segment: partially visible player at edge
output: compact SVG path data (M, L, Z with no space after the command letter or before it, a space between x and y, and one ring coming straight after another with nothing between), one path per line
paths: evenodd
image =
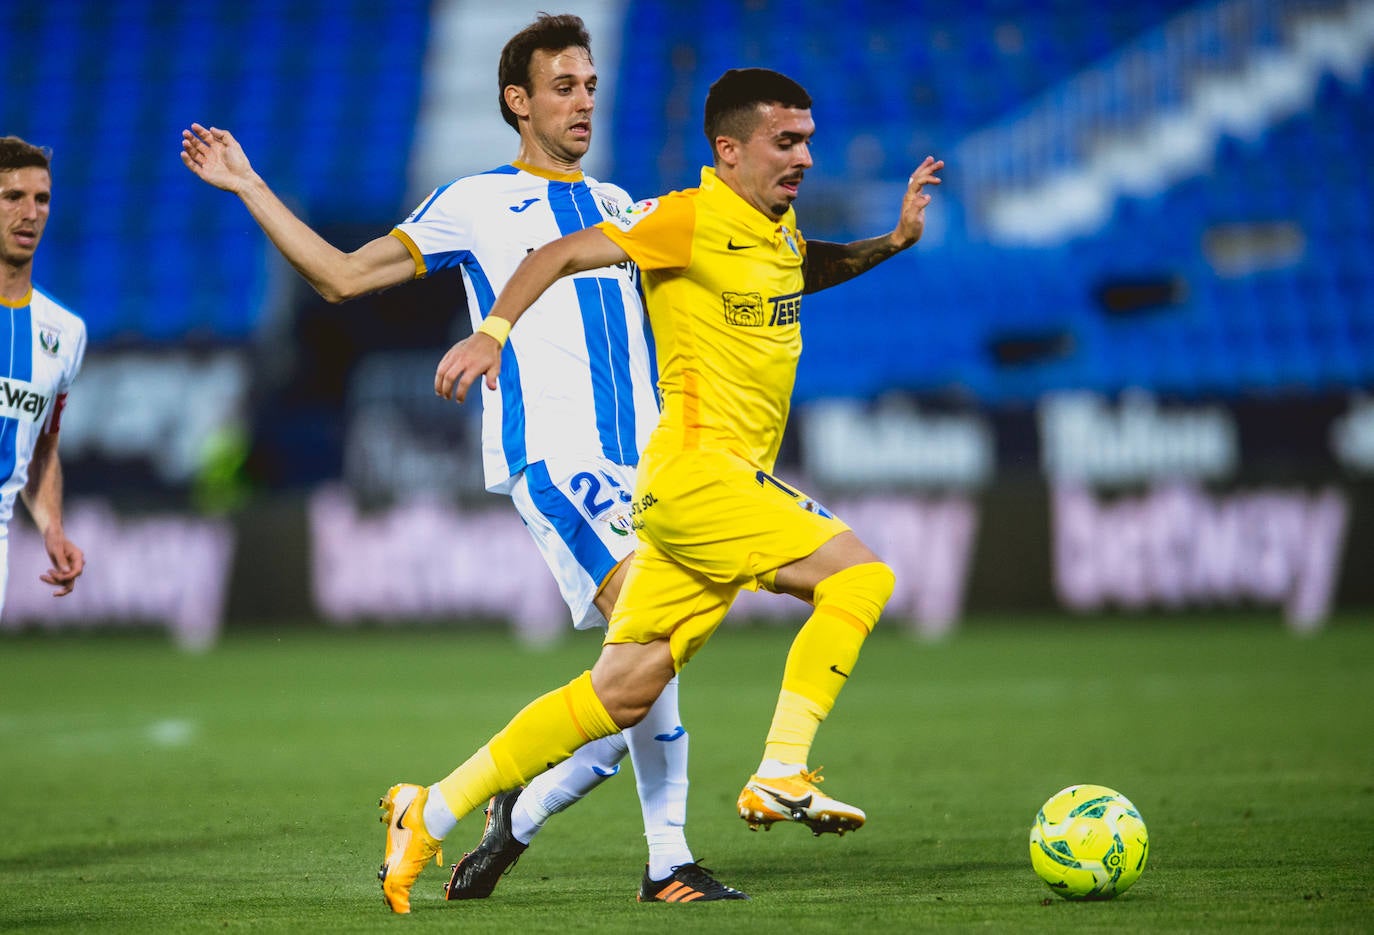
M33 261L50 215L52 192L49 152L13 136L0 137L0 349L0 379L8 388L0 397L0 613L8 578L8 529L16 498L21 496L41 535L52 567L39 577L59 596L70 594L84 569L84 552L66 537L63 522L63 477L58 451L60 419L70 387L82 365L86 344L85 322L32 284Z
M499 103L506 122L520 134L520 150L514 162L440 186L396 229L347 255L332 247L291 213L252 170L241 148L228 132L195 124L183 134L183 162L204 181L238 194L273 243L324 298L337 302L454 267L462 270L474 329L519 263L533 248L626 211L633 201L621 188L584 176L580 163L590 145L597 79L586 29L578 16L542 16L506 43L498 70ZM506 346L506 375L483 395L484 464L487 490L509 494L557 580L578 628L604 626L621 589L629 556L637 545L628 517L636 463L658 416L655 378L634 271L628 263L569 280L538 302L519 338ZM445 892L448 899L486 898L549 816L566 808L617 771L628 746L632 756L650 855L638 894L641 901L747 899L696 864L685 837L688 736L680 723L676 678L635 729L603 738L530 783L522 794L514 790L490 800L487 826L478 847L456 864ZM379 873L386 902L395 912L408 912L417 865L398 878L396 858L412 835L400 819L423 814L428 827L442 836L457 821L433 790L399 783L381 799L388 828L387 855Z
M943 163L928 156L910 177L893 232L844 245L803 240L791 206L811 159L809 144L814 131L810 95L797 83L773 70L747 69L727 71L708 91L704 123L715 166L702 168L700 187L637 203L632 210L534 251L511 279L476 333L453 347L437 367L435 392L462 402L478 377L490 388L506 377L502 346L530 305L563 277L628 261L639 265L658 351L663 413L641 460L633 512L640 539L601 653L592 670L534 701L436 787L454 816L460 818L503 789L513 788L590 740L636 724L677 672L710 637L742 586L789 593L815 606L788 652L781 689L759 767L738 796L738 813L753 827L791 819L817 832L856 829L866 818L861 810L822 793L807 760L816 730L831 709L894 588L894 574L840 519L771 474L787 419L801 343L799 322L802 296L845 281L916 243L923 231L928 185L938 184ZM417 820L405 858L407 874L414 873L438 847L441 833Z

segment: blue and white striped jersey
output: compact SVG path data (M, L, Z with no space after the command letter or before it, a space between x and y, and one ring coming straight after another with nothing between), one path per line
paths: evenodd
M548 458L601 457L618 464L637 466L641 449L657 421L656 365L633 264L584 272L555 282L521 319L504 348L497 392L483 388L483 453L486 489L504 493L527 464ZM513 164L455 180L435 190L393 233L412 250L420 277L454 266L462 270L472 324L476 329L525 255L542 245L616 215L633 203L626 191L580 174L556 175Z
M0 536L6 536L16 498L28 480L29 465L39 433L56 431L66 394L81 367L86 345L85 322L34 287L17 305L0 298L0 479Z

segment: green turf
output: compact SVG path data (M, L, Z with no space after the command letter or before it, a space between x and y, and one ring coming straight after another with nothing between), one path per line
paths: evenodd
M1167 621L976 621L947 643L921 644L888 627L875 634L813 753L831 791L866 808L870 825L853 835L816 839L795 825L751 834L733 814L733 800L760 753L790 630L723 630L683 674L683 717L693 735L689 837L703 862L754 897L751 903L642 907L633 900L645 853L630 769L552 822L488 902L445 904L439 890L447 874L431 867L421 878L410 918L393 918L383 909L375 876L383 835L374 804L390 782L437 780L532 696L580 671L596 652L589 636L534 654L494 632L464 635L427 630L233 635L206 657L185 656L149 636L0 639L0 775L8 812L0 844L0 931L322 931L621 932L1196 931L1369 931L1374 920L1374 625L1348 617L1314 639L1295 638L1272 619L1191 618ZM1132 891L1110 903L1070 904L1052 896L1029 868L1026 834L1037 806L1060 787L1085 780L1113 786L1134 799L1151 831L1150 865ZM459 825L447 856L455 860L480 831L479 814Z

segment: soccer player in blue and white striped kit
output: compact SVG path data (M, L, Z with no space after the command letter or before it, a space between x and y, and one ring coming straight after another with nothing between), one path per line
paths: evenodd
M33 260L49 217L52 193L49 152L12 136L0 137L0 609L2 613L8 574L8 528L16 499L22 497L44 541L52 567L40 577L59 597L70 593L84 568L84 553L66 537L63 525L63 478L58 453L58 430L68 391L81 366L86 346L85 322L32 284Z
M483 394L483 453L486 489L509 495L556 578L578 629L606 625L637 541L630 526L630 503L640 451L657 421L656 372L634 268L628 264L588 272L556 284L530 311L518 337L507 343L499 388ZM597 78L584 25L578 17L543 15L504 46L498 74L502 115L521 137L518 158L505 165L440 186L394 230L347 255L331 246L291 213L252 169L240 146L227 131L195 124L183 134L183 162L201 179L238 195L274 244L323 297L335 303L454 267L462 271L473 328L478 326L520 261L539 246L632 209L633 201L622 188L584 176L580 163L590 144ZM696 863L685 837L688 737L679 720L676 677L644 721L629 730L583 747L579 754L536 778L526 789L492 798L481 843L455 866L445 893L449 899L485 898L549 816L567 807L617 771L627 748L632 756L650 856L637 896L642 902L747 899ZM401 820L411 808L423 812L425 829L442 836L457 822L437 788L398 783L382 798L388 854L379 874L387 904L395 912L409 912L411 883L389 872L393 856L403 852L412 832Z

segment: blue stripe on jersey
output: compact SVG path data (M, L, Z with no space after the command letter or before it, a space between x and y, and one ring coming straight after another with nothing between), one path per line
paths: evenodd
M428 210L443 193L460 179L455 179L438 187L426 202L407 219L407 223L413 223L420 220ZM479 174L515 174L520 171L512 165L504 165Z
M632 466L638 465L632 387L629 369L629 339L622 296L617 280L602 278L576 278L574 282L589 352L597 428L603 455L615 463Z
M433 193L430 198L407 219L407 223L412 223L420 220L428 210L438 199L454 182L452 181L438 187Z
M467 266L473 257L470 251L464 250L441 252L428 255L424 258L426 276L430 275L439 270Z
M512 342L507 341L502 351L501 366L498 381L502 402L502 445L509 473L514 476L526 467L528 456L525 434L525 409L521 389L519 364ZM463 258L463 268L473 288L481 318L485 320L493 305L496 297L493 289L480 264L470 252Z
M617 561L591 526L589 521L563 491L554 485L544 462L540 461L529 465L526 471L527 489L535 506L552 524L579 564L594 582L602 582L615 566Z
M607 455L622 464L636 466L639 460L636 442L636 422L630 362L629 339L625 305L619 283L615 279L599 279L601 307L604 311L604 324L610 345L609 359L603 363L609 371L614 412L614 435L619 456ZM601 216L590 188L583 182L573 186L574 201L587 226L600 222ZM594 365L594 371L601 370L600 366Z
M578 278L575 283L590 365L596 421L602 454L619 464L637 465L636 427L629 362L628 337L624 306L618 281L610 278ZM561 234L566 235L599 223L602 219L591 190L583 180L574 183L550 182L548 188L549 201Z
M0 353L4 369L3 376L13 379L27 381L32 380L32 327L31 306L19 308L8 308L9 316L0 315ZM18 420L4 417L0 422L0 484L8 481L13 474L17 463L17 438L19 427Z

